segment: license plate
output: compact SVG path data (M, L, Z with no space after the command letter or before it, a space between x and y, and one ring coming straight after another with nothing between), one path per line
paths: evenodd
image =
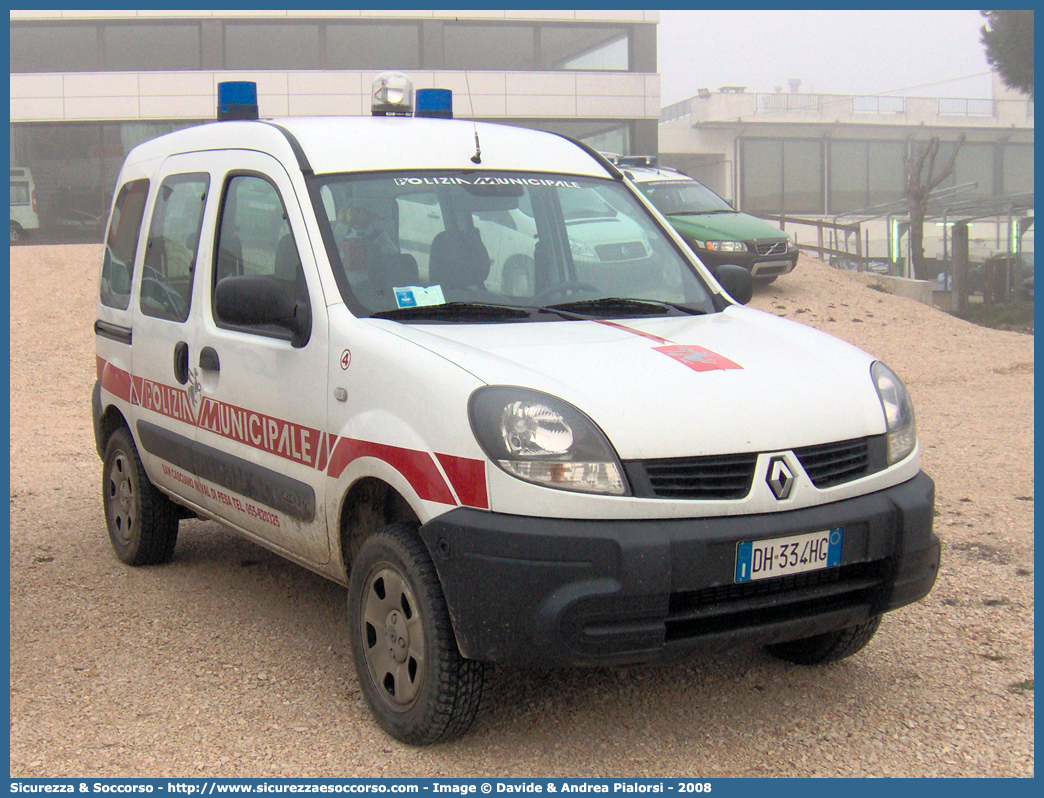
M828 530L772 539L739 542L737 546L735 582L740 583L835 567L840 564L843 533L842 527Z

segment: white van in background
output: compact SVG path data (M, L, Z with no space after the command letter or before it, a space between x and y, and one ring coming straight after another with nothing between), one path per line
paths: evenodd
M40 226L36 203L35 186L31 172L28 168L16 167L10 167L11 186L10 243L14 245L23 242L27 236L29 230L37 230Z

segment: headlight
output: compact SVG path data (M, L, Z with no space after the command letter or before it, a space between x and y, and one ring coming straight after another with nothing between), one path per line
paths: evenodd
M600 260L591 246L581 241L570 238L569 243L570 249L574 258L591 261Z
M581 492L620 495L628 492L621 465L607 438L591 419L571 405L550 395L521 387L494 386L479 389L472 395L469 406L469 416L476 439L491 460L508 473L520 479L549 487Z
M872 365L871 372L885 417L887 433L887 457L889 466L907 457L916 446L916 427L913 406L907 390L900 379L886 366L878 360Z
M715 241L709 240L704 242L696 241L697 244L710 251L723 253L728 252L744 252L748 251L748 247L744 242L734 241Z

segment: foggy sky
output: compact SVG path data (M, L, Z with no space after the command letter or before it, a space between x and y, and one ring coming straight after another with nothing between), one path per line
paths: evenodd
M661 10L658 28L658 62L661 79L661 104L665 106L696 94L699 88L717 89L726 85L748 86L748 91L773 92L778 85L788 92L790 78L802 79L801 92L852 94L899 94L909 96L991 98L991 81L979 31L985 20L976 10L882 11L787 11L783 10L717 11Z

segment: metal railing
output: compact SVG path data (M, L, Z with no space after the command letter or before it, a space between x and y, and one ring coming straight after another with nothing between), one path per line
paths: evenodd
M659 123L665 123L691 115L692 109L692 98L687 99L661 108Z
M888 113L905 113L906 107L905 97L887 96L852 96L852 113L873 113L877 114Z
M758 111L791 111L795 110L808 111L820 111L821 94L793 93L756 93L756 107Z
M819 219L781 215L757 214L757 217L776 222L784 232L788 223L808 226L816 228L817 244L796 243L800 250L813 253L834 265L841 265L846 268L854 268L859 271L864 271L865 263L862 225L858 222L847 224Z
M938 114L943 115L976 116L993 116L995 112L994 101L989 99L945 98L938 98Z

